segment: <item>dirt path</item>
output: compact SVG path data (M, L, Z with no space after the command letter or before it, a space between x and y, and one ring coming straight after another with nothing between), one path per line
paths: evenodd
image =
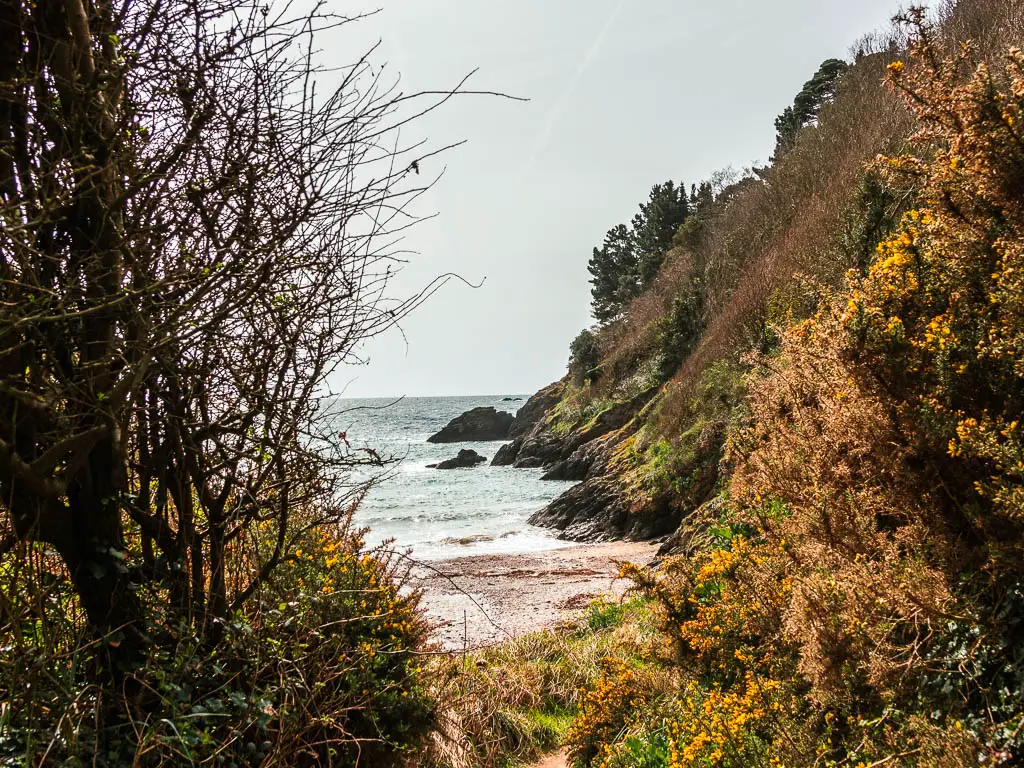
M531 768L568 768L567 758L564 751L549 756L529 767Z
M582 611L596 597L602 594L621 595L626 585L616 579L618 568L616 561L647 563L654 558L657 548L655 544L631 542L613 542L523 554L480 555L422 564L414 570L415 584L424 591L423 605L429 617L438 623L437 638L448 650L479 647L552 626Z

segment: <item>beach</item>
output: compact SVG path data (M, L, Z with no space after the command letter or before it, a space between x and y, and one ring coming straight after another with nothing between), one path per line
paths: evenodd
M598 596L605 595L617 600L624 594L628 585L618 578L619 562L646 564L654 560L658 547L657 543L620 541L598 544L566 547L522 554L482 554L418 563L413 568L411 585L423 591L422 605L430 621L436 625L435 639L448 651L483 647L509 638L555 626L578 615Z

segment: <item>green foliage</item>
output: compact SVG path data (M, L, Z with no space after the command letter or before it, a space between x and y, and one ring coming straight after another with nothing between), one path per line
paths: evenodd
M702 375L688 400L685 413L659 414L660 424L651 426L642 438L629 444L631 456L627 482L656 498L669 492L683 508L691 509L710 499L720 479L720 465L728 431L738 418L745 394L744 367L728 361L722 361L709 367ZM674 434L672 439L653 436L658 433Z
M838 80L849 66L846 62L836 59L829 59L823 62L811 80L807 81L795 98L792 106L787 107L775 122L777 133L775 154L773 159L777 161L794 147L799 130L817 120L821 107L834 96Z
M697 345L705 327L704 296L700 279L695 277L674 299L669 314L659 322L658 345L661 356L659 370L662 380L669 380Z
M632 230L636 242L640 287L647 287L656 277L667 252L672 244L673 237L690 213L688 197L684 183L677 186L672 180L652 187L648 201L640 205L640 213L635 216L632 222Z
M435 768L497 768L530 762L543 752L561 745L576 727L577 719L592 684L604 674L606 656L622 656L633 669L646 666L643 660L652 654L657 637L647 602L633 598L620 604L597 600L580 619L554 630L529 634L466 656L439 660L433 679L443 681L436 697L449 703L449 716L457 725L458 737L428 752L422 764ZM653 690L656 678L650 671L644 673L648 689Z
M684 185L669 181L652 187L648 200L644 202L628 227L621 224L609 230L601 247L594 250L588 266L591 277L593 314L598 323L606 323L618 317L639 294L654 280L677 231L690 214L690 203Z
M568 367L570 375L577 386L583 386L587 380L596 378L597 369L601 361L601 349L597 335L589 329L583 329L570 344L570 355Z
M899 223L899 207L896 192L876 169L869 169L862 179L853 210L849 213L844 229L840 235L840 245L847 259L861 275L866 274L870 263L873 259L878 245Z
M626 225L618 225L607 232L602 248L594 248L588 269L591 275L593 315L597 321L603 323L614 319L640 291L637 247L634 234Z
M604 412L615 406L615 401L606 397L598 395L588 380L580 387L568 387L561 400L555 407L548 418L548 427L554 435L563 437L578 429L590 424Z
M57 573L49 592L7 606L18 612L18 621L4 624L0 638L7 650L0 659L0 759L31 765L45 764L114 766L243 765L351 765L359 752L376 765L393 765L434 726L434 708L416 652L427 634L413 595L401 594L388 563L358 550L358 540L332 537L314 530L302 537L285 566L267 582L260 604L219 623L214 642L182 621L152 652L133 678L138 693L133 703L134 723L96 729L96 715L109 705L113 693L89 681L104 647L75 641L82 637L69 626L76 612ZM44 635L35 630L59 622Z
M626 616L635 613L642 605L642 601L634 600L626 602L618 601L611 601L604 597L600 597L590 604L585 615L585 621L588 628L593 631L619 627Z
M680 246L691 250L697 247L708 228L712 210L715 202L714 189L710 181L704 181L699 186L693 185L689 199L689 215L682 223L673 237L673 245Z
M603 758L602 765L608 768L668 768L670 756L668 740L664 726L653 729L644 729L638 734L630 734L613 746Z

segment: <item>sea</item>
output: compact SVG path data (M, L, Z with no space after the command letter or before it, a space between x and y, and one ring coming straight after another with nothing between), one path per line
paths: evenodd
M542 470L491 466L489 462L503 442L432 444L426 441L452 419L473 408L487 405L513 413L526 402L526 394L388 399L345 399L337 402L342 414L334 418L353 448L373 448L381 456L395 459L355 512L355 524L370 529L365 539L370 546L389 541L396 549L411 549L413 558L428 560L487 553L521 553L572 546L548 530L529 525L527 518L574 484L570 482L541 480ZM426 466L455 456L462 448L472 448L489 460L471 469L436 470Z

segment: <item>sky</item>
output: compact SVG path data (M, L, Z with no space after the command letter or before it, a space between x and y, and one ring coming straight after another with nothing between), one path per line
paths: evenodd
M400 73L402 91L449 88L474 69L469 88L498 91L529 99L524 102L481 96L461 96L409 128L437 147L466 139L465 144L423 164L424 177L444 172L437 184L417 202L416 214L436 216L410 229L401 247L414 252L390 286L392 296L412 295L438 275L454 271L479 288L451 281L396 328L367 342L360 352L366 364L343 366L334 376L333 389L352 397L529 394L564 375L570 340L591 323L587 261L609 228L629 221L653 184L671 179L691 185L728 166L738 170L766 162L774 146L774 120L827 57L848 58L850 47L865 34L886 25L898 7L897 0L463 0L349 0L344 12L379 10L323 44L327 64L346 62L359 47L380 41L373 62Z

